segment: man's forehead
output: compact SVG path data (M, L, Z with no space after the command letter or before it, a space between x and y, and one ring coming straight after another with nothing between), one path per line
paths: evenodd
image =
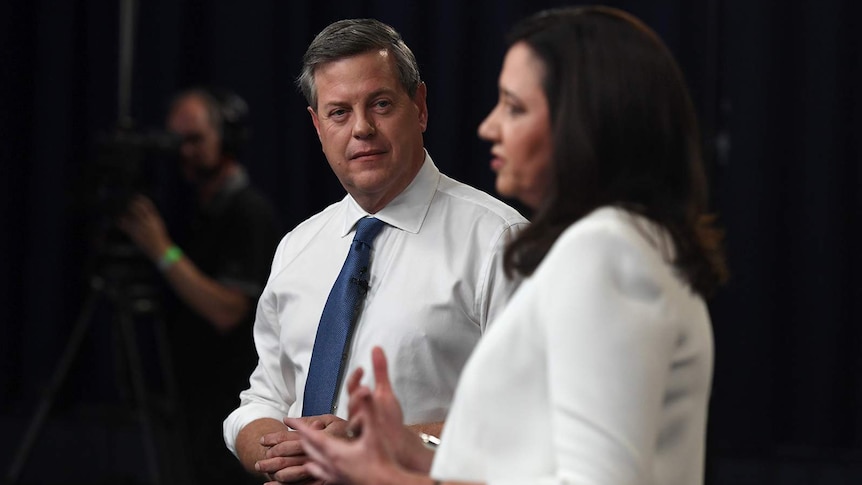
M385 95L396 97L407 96L407 92L402 85L398 76L394 73L377 70L374 74L367 72L354 76L349 75L341 76L331 74L317 79L317 102L319 107L330 105L342 105L368 101L378 96Z
M316 85L325 80L343 82L354 78L369 77L389 77L396 81L399 79L397 66L394 59L390 54L388 49L375 49L353 55L347 56L322 63L315 67L313 74Z
M186 97L178 100L169 114L168 121L171 125L180 125L184 126L189 125L209 124L209 114L206 106L205 101L194 95L190 95Z
M196 93L190 93L178 99L174 104L174 111L185 111L189 112L206 111L207 107L207 103L205 99Z

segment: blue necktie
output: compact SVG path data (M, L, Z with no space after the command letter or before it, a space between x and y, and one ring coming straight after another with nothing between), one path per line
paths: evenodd
M358 223L355 235L346 259L326 301L317 331L305 387L302 416L313 416L334 413L333 407L349 352L349 345L355 321L368 288L369 270L369 259L373 241L385 224L376 218L363 218Z

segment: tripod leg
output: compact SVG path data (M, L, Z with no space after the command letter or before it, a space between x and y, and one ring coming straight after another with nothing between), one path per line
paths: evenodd
M138 351L133 320L129 303L123 295L115 294L116 312L126 349L133 390L138 406L137 412L142 428L143 442L147 459L147 463L152 485L161 484L160 479L153 423L148 404L141 357Z
M71 334L58 364L53 374L49 385L40 401L14 457L6 476L6 484L13 485L19 480L20 474L39 435L54 402L57 393L62 386L74 361L78 354L82 342L91 324L93 312L102 290L102 280L94 280L91 290L75 323Z
M189 457L184 443L188 443L185 415L186 410L179 397L177 382L169 345L169 340L166 335L165 322L160 312L156 312L153 322L153 326L165 390L166 405L170 426L168 435L170 442L167 448L173 460L173 475L169 474L171 483L185 483L189 481L188 477L191 472Z
M178 387L176 381L173 364L169 348L169 344L165 329L165 323L159 314L154 319L153 325L156 341L156 345L162 373L162 378L164 383L166 396L171 414L177 415L179 410Z

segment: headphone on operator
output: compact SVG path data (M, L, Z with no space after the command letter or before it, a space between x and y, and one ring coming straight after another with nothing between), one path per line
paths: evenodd
M248 125L248 118L249 110L248 105L242 97L226 89L214 87L195 87L186 93L196 93L206 100L219 130L222 154L235 158L239 158L250 135L250 129Z

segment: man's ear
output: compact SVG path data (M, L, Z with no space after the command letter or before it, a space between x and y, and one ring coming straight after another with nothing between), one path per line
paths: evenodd
M320 139L320 132L319 119L317 114L315 110L310 106L308 106L307 109L311 116L313 124L317 133L317 134Z
M426 100L427 92L427 88L425 83L421 82L418 86L415 94L413 98L413 101L418 110L419 122L423 133L426 131L428 119L428 113Z

